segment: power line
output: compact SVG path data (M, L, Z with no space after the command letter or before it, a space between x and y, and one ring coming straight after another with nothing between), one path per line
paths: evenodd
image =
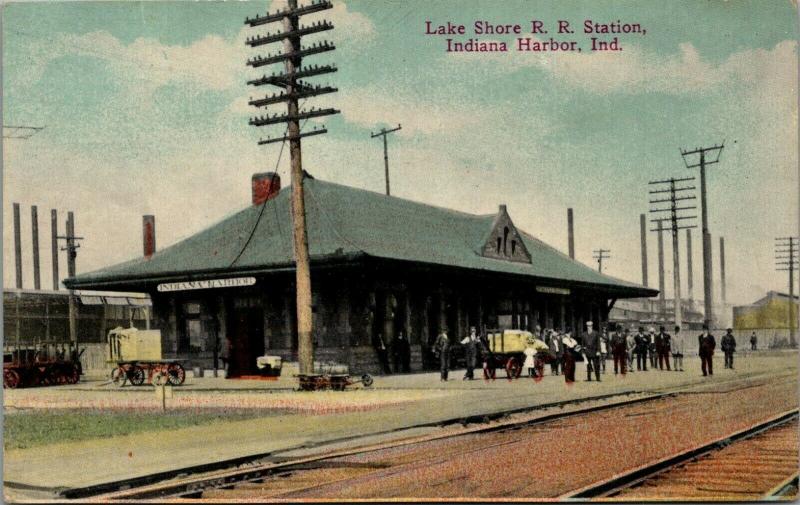
M8 139L16 139L25 140L30 138L45 128L44 126L29 126L3 125L3 138Z
M254 68L280 63L284 65L283 71L247 82L253 86L270 85L278 87L281 91L258 99L250 99L249 104L255 107L266 107L286 102L286 113L274 113L250 118L249 124L253 126L264 126L287 123L286 129L282 137L259 140L259 145L288 142L290 147L291 169L293 237L296 271L296 300L299 368L301 374L313 374L313 329L310 266L306 219L301 148L301 138L327 133L325 126L301 133L300 121L339 113L335 108L301 110L298 100L335 92L336 88L329 86L312 86L299 79L335 72L337 68L331 65L302 67L302 59L307 56L335 50L335 45L327 41L304 46L300 42L303 36L333 29L333 25L326 21L305 25L298 23L301 16L326 10L334 7L329 0L314 0L309 4L298 6L298 0L288 0L288 7L244 20L251 28L278 22L282 23L282 30L248 37L245 44L254 47L279 42L283 44L282 52L270 53L265 56L257 55L246 62Z
M724 140L722 144L706 148L696 148L692 150L679 150L687 169L700 167L701 183L702 231L704 287L704 323L710 327L713 321L713 292L711 238L708 223L706 168L709 165L718 163L724 146ZM715 153L717 157L711 158Z
M797 322L795 313L794 290L794 278L795 272L800 266L798 262L800 258L800 239L797 237L776 237L775 248L776 271L787 271L789 275L789 295L788 326L790 330L790 342L793 347L796 346L796 328Z
M593 251L593 257L598 263L598 272L602 273L602 268L603 260L611 258L609 254L611 251L608 249L604 249L600 248L602 249L597 249Z
M383 139L384 154L385 168L385 173L386 195L389 196L390 194L390 186L389 169L388 156L387 137L389 133L395 132L401 130L401 126L399 123L397 127L389 130L382 128L379 133L371 133L371 138L382 137Z
M662 223L669 221L672 234L674 319L676 326L682 326L682 313L680 274L679 241L679 231L683 229L691 229L697 226L687 223L697 218L697 215L686 215L681 213L691 210L695 210L697 206L678 203L696 200L696 196L687 194L694 191L696 187L688 184L694 181L694 177L686 178L673 178L662 180L650 181L648 185L656 187L648 192L654 200L648 201L652 207L649 212L657 216L663 216L666 212L669 217L656 217L651 220L657 224L656 230L659 234L659 273L662 292L664 288L663 283L663 240L660 235L664 230ZM668 194L667 199L652 195L661 195ZM665 308L662 303L662 313ZM662 293L661 300L665 298Z

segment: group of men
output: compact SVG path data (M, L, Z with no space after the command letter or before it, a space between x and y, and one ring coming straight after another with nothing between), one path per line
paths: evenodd
M685 351L685 340L677 325L673 336L666 332L664 326L660 326L658 332L651 326L647 332L640 326L635 335L627 329L610 322L602 332L595 331L593 321L586 321L586 331L576 340L569 330L560 333L552 329L543 331L538 325L533 336L545 342L549 350L545 359L550 362L552 375L564 374L566 383L574 382L575 363L582 359L586 361L587 381L592 381L592 374L599 383L601 372L605 374L605 362L610 352L613 362L615 375L634 371L633 361L636 360L635 371L648 371L648 360L652 369L683 372L683 358ZM474 379L474 370L479 355L486 361L487 345L477 333L476 328L472 327L469 335L459 342L465 347L466 366L465 381ZM698 336L698 346L703 376L713 375L713 355L717 340L709 333L708 326L703 326L703 333ZM438 337L434 346L434 352L440 363L441 380L448 380L451 342L445 330ZM721 347L725 357L725 367L733 370L733 355L736 350L736 341L729 327L721 342ZM669 364L672 357L672 368Z
M394 372L399 373L401 372L406 373L410 373L411 347L408 338L405 337L403 332L399 331L396 337L388 347L382 335L378 334L373 343L378 355L378 359L384 374L392 374L392 369L389 361L390 353L393 359Z

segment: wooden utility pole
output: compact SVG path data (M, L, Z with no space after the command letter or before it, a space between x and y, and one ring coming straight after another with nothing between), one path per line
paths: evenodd
M790 334L790 343L793 348L797 345L796 336L797 325L796 304L794 298L794 277L800 257L800 239L791 236L787 237L776 238L776 246L775 250L776 256L776 269L779 271L787 271L789 274L789 296L788 319L788 326Z
M686 229L687 258L687 275L688 291L687 295L689 302L693 305L693 265L692 242L692 237L690 229Z
M610 255L608 255L611 251L607 249L601 249L593 250L593 257L598 263L598 272L602 273L602 263L604 259L611 259Z
M713 291L711 238L708 223L707 187L706 178L706 166L717 163L724 147L724 143L707 148L696 148L692 150L680 150L682 157L687 168L700 168L701 182L702 237L704 286L704 323L710 328L713 323ZM707 154L716 152L716 158L710 159ZM694 162L695 156L699 156L698 162Z
M721 290L721 299L723 310L725 310L726 299L726 286L725 263L725 258L724 237L720 236L719 241L720 272Z
M371 138L382 137L383 139L384 155L385 169L385 173L386 195L390 195L390 184L389 171L388 154L387 137L389 133L395 132L401 129L401 125L399 123L397 127L389 130L382 128L379 133L371 133Z
M280 93L268 95L260 99L250 99L249 104L256 107L265 107L286 102L287 114L275 114L251 118L249 124L253 126L263 126L286 123L287 127L284 136L259 140L260 145L289 141L291 164L293 239L296 268L296 299L299 370L301 374L313 374L313 343L312 296L303 182L304 175L301 153L301 138L328 132L324 127L301 133L300 121L339 113L334 108L300 110L299 100L337 91L331 86L311 86L299 79L335 72L337 67L331 65L301 67L302 57L334 50L335 46L327 41L307 46L301 46L301 37L333 29L333 25L328 20L302 26L298 22L301 16L333 8L330 0L318 0L299 8L296 0L288 0L287 8L245 20L245 24L253 27L282 22L282 31L247 38L246 44L253 47L279 42L283 43L283 51L263 57L259 55L248 60L247 64L254 68L277 63L284 63L283 73L274 73L247 82L253 86L272 85L282 89Z
M61 249L67 251L68 278L73 278L76 274L76 265L77 249L81 246L75 242L84 238L78 237L74 235L75 226L74 215L72 211L69 211L66 223L66 235L56 237L66 241L66 247ZM74 290L70 288L68 297L69 305L69 323L70 341L77 347L78 340L77 335L77 305Z
M694 228L696 225L680 225L680 221L696 219L696 216L679 215L683 211L696 209L696 206L680 206L682 201L695 200L696 196L680 196L697 189L693 186L677 186L678 183L693 181L695 177L677 179L671 178L666 180L652 181L648 184L653 185L660 189L650 190L649 195L669 194L667 198L651 200L649 204L657 206L649 211L656 214L669 213L669 218L657 218L652 221L657 222L659 235L663 232L662 222L666 221L670 223L672 235L673 271L674 324L681 327L683 321L682 312L679 249L679 230ZM670 205L664 208L659 206L666 203ZM663 262L663 246L662 248L662 264Z

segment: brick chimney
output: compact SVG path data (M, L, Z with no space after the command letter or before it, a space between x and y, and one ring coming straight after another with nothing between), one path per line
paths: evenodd
M280 176L274 172L265 172L253 174L251 181L252 187L252 205L259 205L272 198L279 193L281 186Z
M156 249L155 224L155 219L154 215L143 215L143 250L144 256L147 260L155 253Z

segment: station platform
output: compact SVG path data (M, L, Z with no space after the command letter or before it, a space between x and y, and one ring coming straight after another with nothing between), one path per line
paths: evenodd
M253 418L168 430L159 430L107 438L75 441L4 451L4 479L6 496L18 499L45 499L63 489L89 486L249 456L293 457L349 446L399 439L440 430L436 423L523 409L536 416L537 409L561 404L561 409L580 403L618 402L621 395L639 395L699 388L716 389L732 382L763 381L775 376L797 375L797 351L737 354L736 370L724 370L722 354L715 354L715 375L703 378L698 357L684 359L684 372L651 370L615 376L611 359L600 382L586 382L585 366L579 363L574 384L566 385L563 376L551 376L549 368L541 381L524 378L508 382L499 371L497 380L462 380L463 370L452 370L448 382L440 382L438 373L422 373L376 377L372 388L355 387L346 391L298 392L296 378L284 376L275 381L228 380L220 378L188 378L185 385L174 388L168 409L193 409L200 405L216 408L255 409ZM30 409L149 409L158 417L161 405L150 386L117 388L104 380L91 380L77 385L5 391L4 406L7 416ZM481 377L481 369L475 369L475 377Z

